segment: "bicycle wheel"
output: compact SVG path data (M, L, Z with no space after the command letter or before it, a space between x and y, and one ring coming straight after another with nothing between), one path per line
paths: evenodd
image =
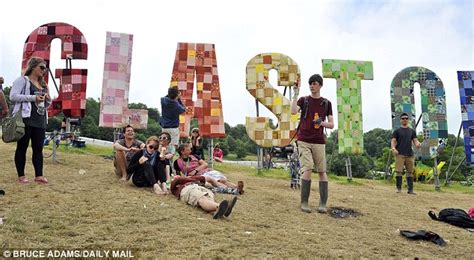
M44 149L46 147L43 147L43 154L43 158L48 158L52 156L53 152L53 151L48 149Z

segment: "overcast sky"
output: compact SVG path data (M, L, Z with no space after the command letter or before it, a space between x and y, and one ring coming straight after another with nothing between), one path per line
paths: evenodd
M160 109L159 97L165 95L169 86L177 42L215 43L225 122L231 125L244 124L246 116L256 116L255 99L247 92L245 82L245 70L247 62L258 53L277 52L288 55L299 64L304 84L300 95L308 95L307 78L316 72L322 74L322 59L344 59L372 61L374 65L374 80L362 82L363 121L364 132L377 127L391 129L390 98L390 84L394 76L403 69L410 66L423 66L435 72L442 80L446 90L449 133L456 134L461 121L459 95L456 70L474 70L474 5L472 0L444 1L437 0L423 1L281 1L277 0L253 1L124 1L2 1L0 25L0 75L4 76L8 87L20 73L23 44L29 34L40 25L52 22L65 22L77 27L85 36L88 43L89 57L87 61L73 61L73 68L88 68L87 97L99 98L101 94L106 31L134 34L134 39L130 93L130 102L140 102ZM336 109L336 79L325 79L322 95L330 99ZM56 41L51 59L51 68L61 68L64 64L59 55L60 43ZM272 114L260 104L261 115L267 116ZM421 113L418 93L417 113ZM272 76L271 82L276 82L276 76Z

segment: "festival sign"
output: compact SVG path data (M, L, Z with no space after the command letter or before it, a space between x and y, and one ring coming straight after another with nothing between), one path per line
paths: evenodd
M70 65L74 59L87 59L88 46L85 38L81 31L75 27L66 23L49 23L40 26L31 33L26 40L24 45L22 63L22 72L26 69L28 61L31 57L39 57L44 59L49 69L50 60L51 44L53 39L59 38L61 41L61 58L69 60ZM58 92L58 97L52 101L52 105L48 108L48 114L50 118L61 112L68 117L82 117L85 115L86 99L87 69L74 69L68 68L55 70L55 78L59 78L60 84ZM47 73L44 80L48 81Z
M225 137L225 132L220 89L215 46L214 44L192 43L178 43L173 70L170 87L177 87L181 94L181 99L188 111L180 115L180 137L189 137L191 118L197 118L201 136L213 138L221 138ZM197 100L194 102L192 99L195 79L196 81Z
M408 126L415 129L416 119L414 95L414 84L419 82L421 94L421 104L422 114L421 112L423 131L423 141L421 145L421 150L416 151L417 157L421 157L426 159L437 157L439 146L444 146L448 135L448 131L446 111L446 102L445 91L441 79L432 71L423 67L407 67L395 75L392 81L390 92L391 94L392 126L394 131L400 127L400 114L407 113L411 119Z
M338 152L350 154L362 154L364 150L363 141L363 129L361 85L362 80L373 80L373 65L371 61L336 60L332 59L322 59L323 69L323 76L326 78L335 78L337 86L337 100L338 122Z
M262 147L283 146L288 145L296 134L296 130L298 122L298 115L291 115L291 102L269 83L269 71L273 69L277 70L278 74L278 86L292 87L300 78L300 72L299 67L296 62L288 56L278 53L263 53L257 55L248 62L246 69L246 86L251 95L272 112L277 118L278 122L278 126L275 130L270 127L270 121L268 117L246 117L246 128L248 136L257 144Z
M104 127L121 128L130 125L137 129L147 128L148 116L148 111L143 109L128 109L131 71L131 67L133 43L133 35L121 33L107 32L106 37L106 42L103 79L102 94L100 109L99 126Z
M464 143L465 149L466 159L468 163L473 164L474 162L474 71L458 71L457 73L459 86L460 98L461 105L462 125L464 136Z

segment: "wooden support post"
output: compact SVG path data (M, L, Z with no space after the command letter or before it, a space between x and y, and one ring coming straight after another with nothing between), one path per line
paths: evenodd
M54 130L53 132L53 136L52 140L53 144L52 153L52 159L54 163L57 163L56 152L57 154L57 142L58 138L59 138L60 141L60 137L58 137L58 136L57 130Z
M208 150L209 152L209 163L211 168L213 168L214 159L213 156L213 149L214 147L213 138L210 138L211 142L210 141L210 146Z
M462 128L462 122L461 124L455 142L452 153L448 167L448 169L446 173L446 176L445 185L448 185L450 180L450 170L453 160L453 159L455 152ZM456 168L455 172L457 170Z
M349 156L348 158L347 156L345 165L346 167L346 173L348 182L352 182L352 178L351 161Z

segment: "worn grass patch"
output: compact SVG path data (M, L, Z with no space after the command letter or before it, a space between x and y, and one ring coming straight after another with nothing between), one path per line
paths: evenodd
M273 173L263 173L264 178L242 166L216 164L232 181L243 180L246 186L246 193L240 197L230 219L213 220L211 215L183 203L172 196L157 197L148 189L141 189L120 182L113 173L112 161L96 155L59 152L60 164L55 164L49 159L45 160L45 175L51 182L45 186L34 184L23 186L16 183L16 175L13 157L15 146L0 143L0 187L6 191L6 195L0 198L0 216L4 216L4 224L0 226L0 244L3 249L15 248L90 249L135 249L141 258L240 258L244 257L257 258L411 258L434 259L471 258L474 235L464 230L441 222L432 221L427 214L428 210L438 211L444 208L451 207L466 209L473 206L473 195L449 190L443 193L424 191L419 184L415 184L416 197L403 193L397 194L393 184L368 180L355 180L362 185L347 185L342 183L346 180L331 177L329 188L330 195L328 206L354 209L363 214L357 218L335 219L328 215L302 213L299 209L299 191L289 189L289 179L274 178ZM398 229L413 230L424 229L436 232L449 243L445 248L428 242L410 241L399 236ZM313 185L310 197L310 205L314 210L319 199L316 176L313 176ZM30 159L27 160L26 176L31 180L34 175ZM217 194L218 201L232 196ZM282 176L288 173L276 172L276 176Z

